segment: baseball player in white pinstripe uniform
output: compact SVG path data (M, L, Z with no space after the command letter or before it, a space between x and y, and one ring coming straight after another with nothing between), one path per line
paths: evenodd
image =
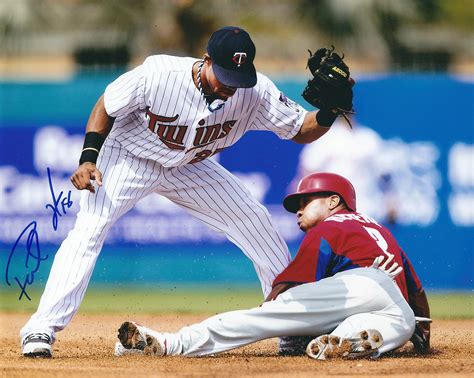
M237 27L225 27L211 35L203 60L163 55L149 56L143 64L121 76L109 85L97 102L89 118L80 165L70 179L82 193L76 224L58 250L37 311L21 330L22 354L31 357L51 357L51 346L55 339L55 333L65 328L79 308L109 228L139 200L153 193L163 195L217 231L225 233L228 239L237 245L253 263L265 296L271 291L272 280L289 264L290 255L281 235L277 232L266 209L254 199L240 181L215 161L207 158L236 143L248 130L270 130L283 139L291 139L298 143L310 143L325 134L336 117L321 111L306 112L301 106L286 98L266 76L256 72L253 63L256 48L246 31Z

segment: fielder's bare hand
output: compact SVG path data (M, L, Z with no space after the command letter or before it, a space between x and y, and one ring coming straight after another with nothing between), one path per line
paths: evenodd
M95 189L93 184L92 184L91 180L95 180L99 186L102 186L102 174L97 168L95 164L89 162L85 162L78 167L70 179L76 189L81 190L88 189L91 193L95 193Z

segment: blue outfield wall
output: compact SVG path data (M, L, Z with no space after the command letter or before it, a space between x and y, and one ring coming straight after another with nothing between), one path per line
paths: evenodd
M388 225L410 257L427 289L473 289L474 213L474 86L472 80L444 75L388 74L356 78L354 131L350 132L345 126L337 125L322 139L307 147L281 140L271 133L253 132L218 156L219 162L238 176L269 209L277 225L294 254L302 237L294 222L293 215L283 212L280 203L285 194L292 190L301 175L314 170L329 170L348 176L357 188L359 209ZM35 268L25 268L27 235L37 237L42 256L48 256L38 269L34 285L38 285L46 279L54 252L73 225L79 197L68 180L78 161L85 124L95 102L106 86L118 73L81 75L64 82L27 83L21 82L0 82L0 231L1 265L5 274L8 266L9 280ZM251 263L231 244L162 198L155 196L142 201L113 227L93 275L93 282L130 284L207 282L222 285L238 283L255 284L257 280ZM300 94L305 82L300 79L276 79L279 88L289 97L304 104ZM51 186L57 196L70 199L60 216L55 231L51 209L45 206L52 202ZM30 226L14 250L14 243L32 220L37 222L34 234ZM7 279L3 279L0 287L5 287ZM49 186L47 168L51 171Z

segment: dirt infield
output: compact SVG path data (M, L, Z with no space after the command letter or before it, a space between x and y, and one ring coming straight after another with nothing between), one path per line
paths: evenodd
M373 361L369 360L320 362L304 357L276 357L276 339L268 340L214 357L198 358L171 357L163 358L156 358L145 356L113 357L113 350L118 326L126 319L136 320L153 328L174 331L181 327L203 319L203 316L175 314L171 315L143 315L139 314L111 315L77 315L67 330L58 334L58 340L54 346L54 358L50 360L35 360L23 358L20 354L18 335L18 331L27 319L27 315L2 313L1 318L0 376L15 377L65 376L69 377L84 376L164 376L168 377L179 376L240 377L251 376L294 377L334 375L347 376L384 375L402 376L415 375L431 377L441 375L474 376L474 361L472 356L474 320L439 320L434 323L434 334L432 339L433 351L429 356L418 356L407 346L397 352L392 356Z

